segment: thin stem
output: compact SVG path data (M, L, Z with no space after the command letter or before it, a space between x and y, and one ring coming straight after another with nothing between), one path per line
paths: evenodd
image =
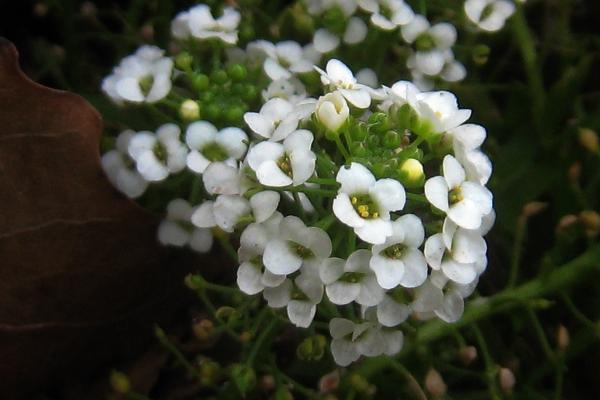
M526 229L527 221L526 217L522 214L518 219L516 226L516 230L511 259L511 264L507 287L512 287L516 284L518 277L519 270L524 238Z
M175 345L170 341L162 328L157 325L155 328L155 335L163 347L165 347L175 358L178 363L187 371L189 375L201 380L201 376L198 370L192 365Z
M424 195L420 194L410 193L406 193L406 195L407 199L418 202L423 203L429 203L427 199Z
M531 307L532 306L526 306L526 310L529 318L533 326L535 332L541 345L544 352L549 361L554 364L556 360L554 353L547 338L539 319Z
M296 192L311 193L330 197L334 197L337 195L337 191L317 188L312 188L304 186L297 186L293 187L288 187L279 189L277 190L284 191L288 191L293 193Z
M237 252L232 245L229 240L229 238L223 235L217 235L219 242L221 246L235 263L239 263L238 259Z
M423 400L427 400L427 396L414 376L410 373L406 367L397 361L392 359L390 363L390 367L401 375L406 380L411 391L418 399Z
M334 140L338 149L344 158L345 160L349 160L351 157L349 153L342 142L341 141L340 137L337 135L336 135Z
M498 369L491 356L486 342L484 337L477 325L473 323L472 329L479 346L483 359L486 369L486 379L488 386L489 393L491 398L495 400L500 400L501 398L496 382L496 377Z
M318 178L314 177L307 180L308 183L313 183L323 185L330 185L339 186L339 185L335 179L331 178Z
M257 355L263 344L271 333L277 326L279 322L277 318L273 318L266 327L262 331L260 335L255 342L247 358L246 363L248 366L252 366Z

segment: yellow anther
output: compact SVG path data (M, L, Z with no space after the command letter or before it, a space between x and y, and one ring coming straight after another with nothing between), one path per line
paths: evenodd
M360 213L361 217L365 218L369 217L369 212L367 211L361 211Z
M379 216L378 212L375 212L372 214L372 218L378 218Z
M357 197L353 196L351 199L351 203L354 205L356 205L358 201Z

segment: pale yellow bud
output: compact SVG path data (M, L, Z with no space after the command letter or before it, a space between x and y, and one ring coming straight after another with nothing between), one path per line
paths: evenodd
M316 107L316 115L319 122L330 132L337 132L347 120L349 116L349 108L344 98L340 93L336 91L320 97Z
M584 210L579 214L579 219L584 228L585 232L588 237L592 238L596 236L600 233L600 215L596 211L590 210Z
M197 102L193 100L189 99L183 102L180 106L179 113L182 118L187 121L191 121L199 119L200 115L200 108Z
M413 187L422 185L425 177L424 173L423 166L418 160L411 158L404 161L400 166L399 170L400 180L404 185Z
M569 345L570 341L570 337L568 329L563 325L559 325L556 333L557 347L559 351L564 352Z
M600 143L598 135L596 132L588 128L580 128L578 134L578 138L581 145L587 150L592 153L598 153L600 150Z

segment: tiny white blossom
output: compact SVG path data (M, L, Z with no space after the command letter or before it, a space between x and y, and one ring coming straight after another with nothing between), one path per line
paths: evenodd
M266 56L263 66L265 73L271 80L288 79L294 74L304 73L312 71L314 65L311 60L304 58L304 49L296 41L284 41L265 47Z
M451 137L454 153L456 158L463 166L465 170L467 179L485 185L488 181L492 172L491 160L479 149L486 137L486 131L482 126L474 124L464 124L445 133Z
M274 275L264 267L263 259L263 255L265 248L269 242L277 237L279 230L279 224L283 218L281 214L276 212L267 220L261 223L252 223L245 228L240 237L240 247L238 250L238 256L240 263L237 273L237 283L241 291L247 294L251 295L259 293L267 287L277 287L285 281L286 275Z
M386 294L382 301L377 306L376 313L377 319L381 325L388 327L393 327L399 325L407 319L412 311L409 305L396 299L393 295Z
M102 167L111 183L120 191L130 198L136 198L142 195L146 190L148 183L135 168L133 161L128 154L128 149L129 143L135 132L131 130L126 130L119 134L116 140L116 145L115 149L108 152L103 155L101 161Z
M443 176L432 177L426 181L424 189L426 197L433 206L445 212L450 219L459 226L466 229L476 229L480 227L483 216L491 212L492 208L492 194L488 189L478 183L467 181L465 171L458 161L452 155L445 155L443 162Z
M172 88L171 76L173 68L173 61L169 58L163 56L164 51L154 46L141 46L134 54L124 58L113 70L111 74L102 81L102 89L115 103L130 102L139 103L144 102L153 103L165 98Z
M383 30L390 31L400 26L408 24L414 17L414 13L411 7L402 0L359 0L358 3L360 7L371 14L370 20L372 24Z
M203 184L206 190L209 194L216 194L233 195L241 193L241 177L240 172L237 167L220 161L214 161L216 162L211 162L202 175Z
M316 107L315 114L319 122L330 131L337 132L348 119L350 112L346 101L339 91L335 91L327 94L319 98Z
M341 222L353 228L356 234L363 240L372 244L383 244L388 236L392 235L393 231L390 219L390 211L397 211L402 209L406 201L406 195L403 187L398 181L391 179L383 179L377 180L367 168L360 164L352 162L349 168L341 167L335 179L341 186L333 203L333 212Z
M358 83L355 77L345 64L336 59L332 59L327 62L326 71L316 67L315 68L321 75L321 80L323 84L333 87L337 90L353 105L358 108L363 109L368 108L371 103L371 95L368 87Z
M384 244L372 246L373 255L370 261L370 268L375 272L379 285L385 289L392 289L399 285L412 288L421 285L427 277L427 262L419 249L424 239L424 229L421 220L413 214L408 214L400 217L392 223L393 234L387 238Z
M339 258L329 258L322 263L320 270L320 274L321 280L325 283L327 296L332 303L342 305L355 301L359 304L366 306L374 306L381 302L384 296L384 291L377 282L374 272L369 267L369 262L371 258L371 252L365 249L361 249L352 253L346 261Z
M438 75L443 69L448 57L448 51L455 44L457 33L455 27L448 23L439 23L432 26L426 18L421 15L417 15L406 25L401 28L401 33L404 40L415 47L414 62L414 67L423 73L430 76Z
M185 161L187 154L187 147L179 140L180 130L176 124L165 124L158 128L156 134L148 131L137 132L130 140L128 148L128 152L131 157L136 163L136 167L140 174L148 181L159 181L163 180L169 176L169 174L176 173L185 168Z
M279 275L285 275L290 274L298 270L303 265L313 263L319 263L330 255L332 250L332 245L331 240L325 231L319 228L313 227L307 227L302 220L294 216L287 216L281 222L279 226L279 233L278 237L269 242L265 249L263 260L265 267L274 274Z
M249 166L255 171L258 181L263 185L275 187L282 187L292 185L296 186L305 182L314 172L316 158L315 154L311 151L311 147L313 140L313 136L311 132L307 130L298 130L293 132L281 143L266 141L261 142L251 148L248 154L247 159Z
M287 101L293 105L296 105L307 98L306 89L300 80L295 77L292 77L288 79L280 79L272 81L267 88L262 91L262 99L266 102L274 98L280 98Z
M182 199L174 199L167 205L167 217L160 223L158 230L158 239L163 244L181 247L188 244L192 249L202 253L209 251L212 246L213 241L212 232L208 229L195 227L191 222L191 216L194 210L188 202Z
M515 12L515 6L512 2L505 0L466 0L464 4L464 11L468 18L482 30L490 32L494 32L503 28L507 19Z
M300 121L314 111L314 105L309 102L294 105L290 102L282 98L273 98L268 101L261 107L260 112L247 112L244 116L244 120L251 130L262 138L269 139L273 141L280 141L284 139L291 133L296 130Z
M471 110L467 109L459 109L457 100L455 95L446 91L437 91L433 92L424 92L416 95L417 101L417 110L420 116L431 123L435 133L440 133L457 127L466 121L471 115Z
M280 197L279 193L272 191L262 191L253 195L249 200L242 196L236 195L219 195L213 205L213 213L216 225L226 232L233 232L237 225L242 221L254 220L257 222L262 222L268 219L275 211L279 203Z
M237 30L241 17L238 11L230 7L224 7L222 16L215 19L211 12L210 7L204 4L199 4L184 12L179 13L172 22L171 29L173 36L179 39L185 39L191 36L195 38L203 40L210 39L217 39L232 45L236 44L238 40L238 34Z
M234 127L229 127L218 131L213 124L207 121L197 121L190 124L187 129L185 139L187 144L191 150L187 156L187 165L190 170L199 173L203 173L212 161L221 161L235 167L238 160L242 158L246 151L248 137L241 129Z

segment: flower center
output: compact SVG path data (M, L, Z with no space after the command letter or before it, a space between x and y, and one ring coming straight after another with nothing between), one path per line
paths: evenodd
M448 198L448 200L451 205L459 202L463 200L464 198L462 191L460 187L456 187L449 191Z
M418 51L429 51L435 48L436 46L435 40L434 40L432 36L427 33L421 33L423 34L419 35L415 41L415 46Z
M181 220L179 220L175 221L175 223L184 230L189 233L191 233L195 230L195 226L190 222Z
M397 260L402 258L403 254L403 253L406 248L407 247L402 244L398 243L388 247L382 251L387 258L389 258Z
M341 276L339 280L343 282L352 283L357 283L361 281L365 274L360 272L346 272Z
M228 158L228 154L226 150L221 146L215 142L211 142L204 146L201 151L206 158L211 161L223 161Z
M285 174L291 178L293 174L292 173L291 161L287 153L286 153L280 157L277 161L276 163L280 170L285 173Z
M367 219L376 219L380 216L378 211L378 207L369 195L363 194L358 194L351 196L351 202L354 208L360 217Z
M308 296L299 288L295 285L294 286L292 290L291 297L292 301L293 300L305 301L308 300Z
M142 77L139 81L139 86L144 96L147 96L150 91L152 87L154 82L154 78L153 75L149 75Z
M393 12L391 8L385 4L380 4L380 7L379 14L385 17L386 19L391 20L391 19L393 16Z
M314 253L308 248L302 245L295 242L289 241L290 245L291 251L303 259L313 258L314 257Z
M159 141L157 141L153 149L153 151L157 159L162 162L165 163L168 157L168 153L167 150L163 144Z
M387 294L390 296L398 303L407 303L407 297L405 292L403 288L398 287L398 288L392 290Z
M258 255L249 260L250 263L258 269L262 270L263 267L262 256Z
M485 6L480 15L480 21L482 21L488 18L493 14L494 10L493 2Z

